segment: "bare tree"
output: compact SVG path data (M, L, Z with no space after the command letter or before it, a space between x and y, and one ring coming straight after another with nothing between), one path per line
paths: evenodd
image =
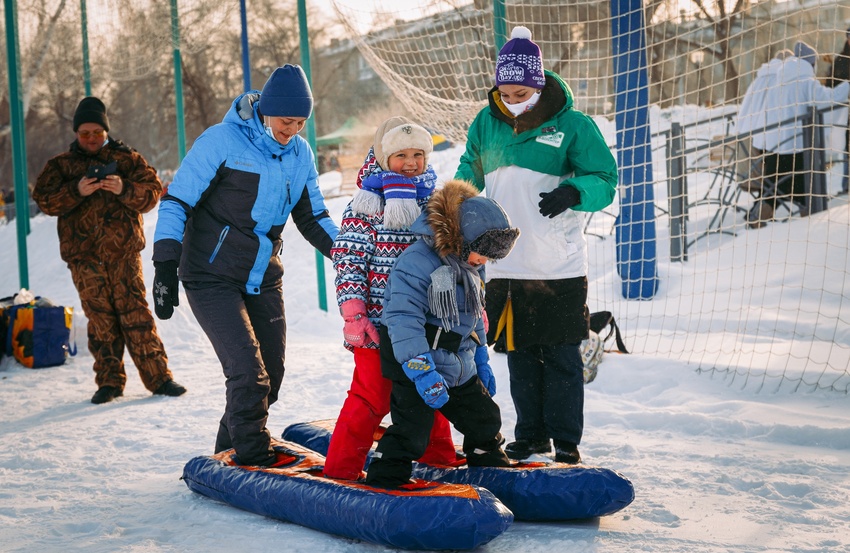
M693 0L694 4L698 7L700 11L713 27L715 38L713 48L706 51L715 57L723 66L725 78L725 99L733 99L739 97L739 75L730 46L730 40L735 24L740 22L742 13L748 4L748 0L737 0L731 12L727 11L726 4L723 0L714 0L714 11L709 10L705 0Z
M27 55L18 54L23 60L28 59L27 70L21 77L21 86L23 110L25 119L29 111L33 88L47 56L59 19L65 8L66 0L61 0L52 11L48 11L46 0L39 0L23 8L19 7L19 11L37 14L37 25L34 35L37 39L27 47ZM0 138L11 132L10 122L0 125ZM3 94L0 99L4 98L6 89L3 89ZM23 48L28 45L18 45Z

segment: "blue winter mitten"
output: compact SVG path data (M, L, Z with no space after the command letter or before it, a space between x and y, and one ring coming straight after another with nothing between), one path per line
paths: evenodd
M435 409L441 408L449 400L448 387L443 377L436 371L434 362L430 352L413 357L402 365L404 373L415 385L417 391L427 405Z
M489 363L489 354L487 346L481 345L476 350L474 358L479 378L491 397L495 396L496 390L496 380Z

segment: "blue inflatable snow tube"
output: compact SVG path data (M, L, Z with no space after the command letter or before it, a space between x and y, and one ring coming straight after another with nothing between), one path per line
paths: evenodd
M610 515L628 506L635 498L634 487L628 479L615 471L605 468L557 463L539 463L517 462L510 468L482 467L469 467L465 465L455 468L414 463L413 476L420 479L459 484L468 484L487 489L512 511L516 520L535 521L553 521L583 519ZM327 452L334 421L317 421L290 425L283 432L283 439L300 444L323 455ZM371 456L366 463L367 468Z
M421 481L414 490L386 490L367 486L363 483L334 480L321 476L323 458L294 444L272 440L279 459L285 464L271 468L246 467L235 464L233 450L212 456L202 456L191 459L184 467L183 479L191 490L241 509L332 534L398 548L430 550L452 549L459 550L473 549L487 543L504 532L513 521L513 514L488 490L471 486Z
M516 520L537 521L555 521L581 519L610 515L629 505L634 500L634 491L631 483L612 470L596 467L577 467L539 463L517 463L515 468L473 467L446 468L417 464L413 476L422 479L479 486L490 491L513 512Z

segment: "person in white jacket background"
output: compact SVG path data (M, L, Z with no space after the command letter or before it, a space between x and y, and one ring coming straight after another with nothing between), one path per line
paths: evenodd
M737 130L738 134L751 133L752 147L764 153L762 172L765 182L775 188L776 195L757 202L747 217L752 226L761 226L773 216L777 196L790 196L793 202L807 205L803 158L806 118L813 107L820 109L847 102L850 91L850 83L846 82L834 88L823 86L816 77L815 70L818 54L811 46L802 41L796 43L793 50L782 50L774 58L760 67L755 78L746 92L737 117ZM782 178L790 174L792 178Z

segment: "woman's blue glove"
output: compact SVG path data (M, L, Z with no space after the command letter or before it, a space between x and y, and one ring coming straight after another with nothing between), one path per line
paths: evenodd
M491 397L495 396L496 390L496 381L489 363L489 354L487 346L481 345L476 350L474 358L479 378Z
M449 399L448 388L444 379L435 369L435 365L432 357L430 353L424 353L412 358L403 364L402 367L407 377L414 383L418 393L422 397L426 404L435 409L441 408Z

